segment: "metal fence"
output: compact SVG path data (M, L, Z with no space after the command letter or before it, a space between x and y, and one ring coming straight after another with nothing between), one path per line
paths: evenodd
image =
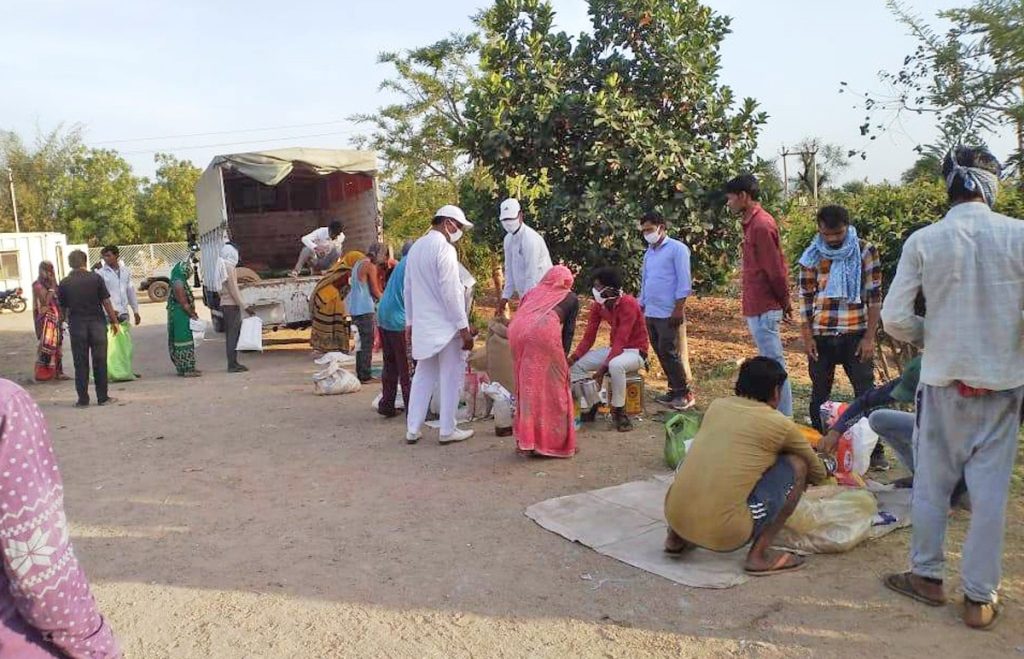
M119 245L120 259L130 270L135 281L152 276L168 276L174 265L188 257L190 253L186 242L165 243L130 245ZM89 259L91 265L101 262L101 247L89 248Z

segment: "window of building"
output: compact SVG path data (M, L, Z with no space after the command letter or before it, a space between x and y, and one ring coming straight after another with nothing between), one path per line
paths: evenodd
M20 270L19 255L17 251L0 252L0 280L18 280L20 277Z

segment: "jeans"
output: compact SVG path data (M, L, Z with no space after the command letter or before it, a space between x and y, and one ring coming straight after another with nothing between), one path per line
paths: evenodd
M395 413L395 404L397 392L400 384L406 409L408 409L411 393L410 365L405 331L393 331L381 329L383 349L382 398L378 405L379 412L388 413Z
M372 357L375 335L375 313L370 313L352 317L359 333L360 341L360 348L356 356L356 372L358 379L362 382L372 379Z
M227 364L229 369L237 367L239 364L237 357L237 346L240 334L242 319L240 306L235 305L222 305L221 310L223 317L226 339L226 348Z
M685 323L677 327L672 325L672 319L664 319L646 318L646 324L651 343L669 382L669 393L674 397L681 398L690 393L690 378L688 370L684 364L682 352L686 351L685 334Z
M886 443L894 450L903 464L913 476L915 469L913 446L913 437L915 426L915 415L912 413L886 409L874 411L868 418L871 429Z
M950 498L961 475L965 476L972 503L971 520L962 552L961 582L965 595L975 602L990 603L995 599L1001 576L1001 564L1010 481L1017 449L1021 407L1024 402L1024 387L970 398L960 395L957 386L937 387L922 385L918 392L918 418L915 446L916 468L912 509L913 530L910 559L913 573L928 578L943 579L945 565L944 548Z
M626 382L627 374L639 371L644 365L644 357L636 350L628 349L608 363L608 373L611 379L611 405L615 408L624 408L626 399ZM584 378L598 369L605 363L610 352L609 348L591 350L572 366L571 375L573 381Z
M784 313L780 310L772 310L757 316L746 317L748 328L755 342L759 355L773 359L786 369L785 357L780 332L780 326ZM786 416L791 417L793 413L792 408L792 388L788 377L784 384L778 410Z
M815 336L814 340L818 351L818 359L809 361L809 374L812 381L812 392L809 411L812 426L820 432L828 431L822 425L820 414L820 406L829 400L832 394L836 366L842 366L853 388L856 397L860 397L874 387L874 370L873 357L867 361L861 361L856 354L859 345L866 332L862 331L847 334Z
M90 319L79 321L71 320L69 329L75 373L75 380L79 403L86 403L90 402L88 389L90 357L98 402L105 402L108 398L107 353L107 325L103 319Z

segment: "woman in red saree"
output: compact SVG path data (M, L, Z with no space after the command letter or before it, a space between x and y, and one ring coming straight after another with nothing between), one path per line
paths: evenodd
M514 433L519 451L549 457L572 457L576 451L573 405L570 388L570 373L563 341L563 325L574 317L573 310L579 305L571 289L575 278L567 267L559 265L550 269L538 285L526 294L509 327L508 335L513 355L516 384L516 411Z
M38 341L35 379L39 381L64 380L68 379L62 372L62 351L63 333L61 329L60 311L56 295L57 283L53 263L44 260L39 267L39 277L33 284L33 306L36 334Z

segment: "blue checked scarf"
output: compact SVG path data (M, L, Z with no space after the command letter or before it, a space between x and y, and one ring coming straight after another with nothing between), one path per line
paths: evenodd
M965 189L982 195L987 205L992 208L996 200L999 184L999 178L996 174L981 168L962 166L956 162L955 149L950 151L950 158L954 167L946 179L947 189L951 189L957 177L961 177Z
M858 236L855 227L849 226L846 238L842 246L838 248L830 248L819 234L804 252L799 261L800 265L807 268L816 268L823 258L832 261L824 296L832 299L845 299L851 303L861 303L861 298L863 265Z

